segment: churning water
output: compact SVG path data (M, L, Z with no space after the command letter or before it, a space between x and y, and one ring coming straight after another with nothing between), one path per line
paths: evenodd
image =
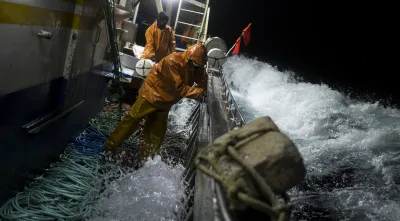
M181 198L184 197L184 185L180 178L183 168L180 166L173 167L166 164L162 161L160 156L155 156L154 159L149 159L142 168L125 175L121 175L118 179L108 184L105 191L101 195L100 200L98 201L91 220L102 221L129 221L133 220L146 221L154 221L158 220L173 221L177 220L174 212L179 212L178 203Z
M326 85L318 85L298 81L293 73L283 73L268 64L238 56L233 56L227 60L223 68L234 96L243 112L244 117L248 122L260 116L270 116L280 129L291 138L298 147L305 161L307 169L306 181L290 192L294 206L293 220L383 220L400 221L400 111L396 109L384 108L377 103L368 103L349 99L347 96L338 91L333 90Z
M149 158L142 168L136 171L131 170L126 173L122 172L117 166L112 166L106 176L102 178L103 182L106 186L99 199L95 207L90 220L97 221L177 221L180 210L180 200L185 197L185 185L181 177L184 170L183 166L179 164L174 166L161 160L161 156L157 155L152 159ZM168 148L176 148L176 142L172 141L180 134L179 141L188 137L188 127L186 123L197 103L194 100L184 99L180 102L172 107L169 116L168 129L166 139L171 139L162 144ZM114 178L109 183L109 176ZM168 147L171 143L175 145L174 147Z

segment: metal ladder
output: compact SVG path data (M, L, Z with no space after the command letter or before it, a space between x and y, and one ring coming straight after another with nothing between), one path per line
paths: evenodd
M207 36L205 35L208 33L203 33L204 29L204 26L207 24L208 27L209 6L209 0L206 0L206 4L195 0L179 0L179 4L177 12L176 19L174 26L175 31L178 24L200 28L200 32L199 33L198 38L194 38L181 35L175 33L175 36L188 39L195 40L200 43L202 36ZM201 25L187 23L179 20L180 12L182 11L190 13L198 14L202 15L202 20ZM182 2L184 1L194 5L198 7L202 8L202 12L199 12L187 9L182 8ZM186 49L178 48L175 49L178 51L186 51ZM204 37L204 42L206 38L207 37Z

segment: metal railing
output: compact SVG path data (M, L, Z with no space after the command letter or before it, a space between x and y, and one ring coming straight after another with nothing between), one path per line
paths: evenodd
M225 113L224 113L227 117L226 121L228 125L229 131L235 128L244 126L246 123L234 98L231 91L227 80L221 68L218 70L212 68L208 68L207 64L207 69L210 75L214 76L218 78L221 85L220 90L220 95L221 103L225 105ZM212 182L212 187L210 191L213 191L215 199L214 203L215 214L218 220L225 221L231 221L236 220L229 211L228 207L228 203L224 192L218 183Z
M199 146L198 142L199 128L199 124L201 112L200 103L194 110L188 120L187 125L191 125L190 137L187 143L187 150L185 154L186 156L183 163L185 170L182 176L186 184L186 197L181 201L180 206L179 217L181 221L188 221L193 220L194 207L193 206L196 187L195 188L196 168L194 163L194 159L198 151ZM246 123L230 90L226 79L221 70L216 70L212 69L213 74L221 79L221 86L222 100L225 105L225 112L229 119L228 120L229 128L231 129L245 125ZM223 192L217 184L214 184L210 191L215 191L215 200L220 212L218 216L220 220L227 221L233 220L230 213L228 211L227 203ZM203 101L203 104L208 103L208 101Z
M225 77L221 70L221 83L223 95L222 93L222 99L227 103L226 107L229 113L229 116L231 124L231 128L234 127L240 127L246 124L237 104L230 90Z
M200 113L200 104L198 104L192 113L187 122L187 126L191 125L190 126L190 134L188 139L187 144L186 156L184 160L183 165L185 169L182 177L185 182L186 186L186 196L182 200L180 204L180 208L179 215L180 220L187 220L191 219L193 212L193 206L195 185L194 180L196 172L195 168L194 159L196 155L197 151L196 139L198 134L198 128Z

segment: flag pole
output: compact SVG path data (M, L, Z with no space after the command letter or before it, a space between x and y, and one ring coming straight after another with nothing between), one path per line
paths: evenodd
M234 44L230 49L225 55L225 57L229 55L229 53L233 50L237 43L235 42ZM244 33L242 31L242 33L239 38L241 38L242 37Z
M234 49L237 44L237 40L232 47L230 49L225 55L225 57L229 55L232 50ZM251 25L251 22L242 32L242 33L239 38L240 40L244 34L244 31L248 29Z

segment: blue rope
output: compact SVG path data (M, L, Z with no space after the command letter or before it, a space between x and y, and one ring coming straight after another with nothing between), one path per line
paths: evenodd
M95 155L100 153L103 152L104 148L104 144L107 138L107 137L100 132L97 128L93 127L87 127L75 140L75 142L70 145L73 148L78 152L85 155Z

